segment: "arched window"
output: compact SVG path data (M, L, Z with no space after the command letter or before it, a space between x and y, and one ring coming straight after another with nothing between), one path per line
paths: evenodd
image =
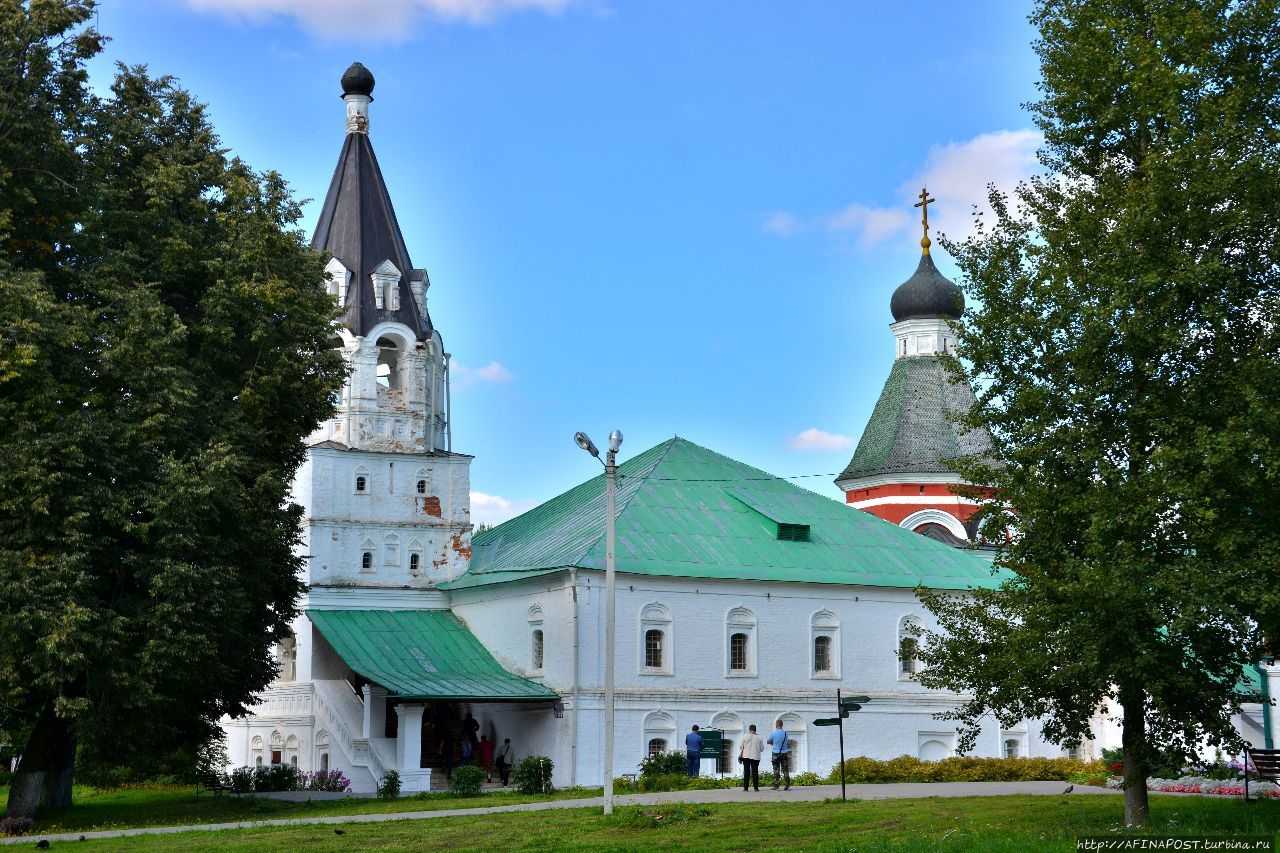
M814 638L814 672L823 674L828 673L831 669L831 638L828 636L818 636Z
M752 611L744 607L736 607L727 612L725 622L726 650L726 676L754 676L756 672L756 620Z
M373 561L372 543L366 543L366 550L363 550L361 556L361 567L360 571L366 573L370 573L374 572Z
M1018 739L1014 738L1008 738L1003 741L1003 758L1018 758L1020 755L1020 745Z
M730 669L736 672L747 672L748 634L741 632L731 634L730 641Z
M741 720L736 714L729 712L720 712L711 718L711 728L720 730L722 737L722 746L720 755L717 762L717 772L726 774L736 772L737 764L737 749L743 733L743 724Z
M811 677L819 679L836 679L840 677L840 624L837 616L830 610L823 609L811 614L811 646L812 650Z
M664 666L664 632L659 629L649 629L645 634L645 668L661 670Z
M283 763L283 756L284 740L282 734L278 731L274 731L270 737L270 763L273 765L279 765Z
M396 341L392 337L379 337L376 343L378 353L376 371L376 381L381 388L392 389L399 389L399 369L400 351Z
M646 675L671 675L673 671L674 656L673 652L671 615L667 607L659 603L651 603L642 608L640 616L640 653L638 662L640 673Z
M418 553L411 553L409 561L409 570L411 575L418 575L420 572L420 563L421 555Z
M537 628L532 631L532 647L531 651L532 665L532 670L539 671L543 670L544 647L544 636L542 628Z
M920 668L919 657L919 642L918 638L919 624L913 617L903 617L899 625L897 651L899 666L899 680L906 680L914 679Z
M264 751L265 747L263 738L260 736L255 736L251 739L250 748L254 764L259 767L263 765L264 759Z
M643 722L643 742L647 756L667 751L675 741L676 734L674 717L668 713L661 711L653 711L646 715Z
M667 741L661 738L653 738L648 741L647 748L647 755L651 757L655 755L661 754L667 751Z
M314 740L314 746L317 753L317 758L316 765L320 771L328 771L329 767L329 735L324 729L316 733Z
M354 495L366 495L370 493L371 489L371 476L369 470L362 467L356 469L354 473L353 488Z
M425 495L427 490L427 479L418 479L416 483L416 490L417 494L421 495Z
M299 738L295 735L291 735L285 740L284 749L285 760L291 765L296 768L298 764Z

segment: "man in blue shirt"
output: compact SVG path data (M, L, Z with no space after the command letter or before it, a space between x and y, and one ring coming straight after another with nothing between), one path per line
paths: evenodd
M700 756L702 745L702 737L699 733L699 726L694 724L690 733L686 735L687 767L687 772L690 777L695 777L699 775L700 763Z
M771 747L772 755L773 783L772 788L777 791L780 779L785 781L784 790L789 790L790 786L789 767L790 748L787 736L782 720L777 720L775 729L769 736L767 741Z

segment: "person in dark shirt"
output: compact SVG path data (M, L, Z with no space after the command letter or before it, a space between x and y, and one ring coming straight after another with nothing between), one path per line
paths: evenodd
M699 733L699 726L695 724L685 740L687 755L687 772L690 777L695 777L699 775L700 763L700 756L702 745L702 737Z

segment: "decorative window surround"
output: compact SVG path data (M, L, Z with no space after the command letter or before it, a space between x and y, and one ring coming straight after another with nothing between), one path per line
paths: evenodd
M401 273L390 260L385 260L376 267L370 275L374 291L376 309L395 311L399 310L399 284L401 277Z
M810 649L811 679L840 679L842 652L840 638L840 625L838 617L831 611L823 609L816 612L811 616ZM819 668L819 639L825 640L827 647L827 667Z
M734 607L726 613L724 638L725 650L725 676L733 678L752 678L757 676L757 649L756 620L754 613L746 607Z
M640 675L672 676L674 672L674 648L672 622L669 609L665 605L658 603L651 603L642 608L640 616L637 667ZM660 642L657 666L648 665L653 661L650 631L657 632Z

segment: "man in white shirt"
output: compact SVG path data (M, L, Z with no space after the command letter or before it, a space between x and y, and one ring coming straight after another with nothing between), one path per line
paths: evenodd
M743 777L744 791L749 790L753 783L755 791L759 792L759 765L764 745L763 741L757 733L755 724L750 724L748 733L741 742L739 754L739 760L743 767Z

